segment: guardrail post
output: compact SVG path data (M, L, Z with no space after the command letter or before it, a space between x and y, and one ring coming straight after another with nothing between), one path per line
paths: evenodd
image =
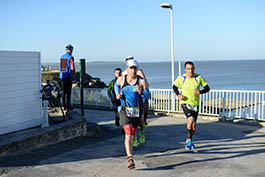
M255 104L254 111L254 119L257 120L258 118L258 108L257 107L258 103L257 98L257 94L255 91L255 96L254 101L255 99L254 104Z
M223 101L222 112L222 116L225 116L225 101L226 101L224 96L224 94L222 99Z
M175 112L175 92L174 94L172 90L171 92L172 102L172 112Z
M84 101L83 99L84 97L83 94L84 96L83 91L83 84L84 86L83 82L83 78L85 74L86 70L85 72L85 59L80 59L80 64L79 62L80 66L80 97L81 111L81 115L84 116Z
M42 109L42 113L43 123L41 127L44 128L44 127L48 127L49 126L48 117L48 100L44 100L43 103Z

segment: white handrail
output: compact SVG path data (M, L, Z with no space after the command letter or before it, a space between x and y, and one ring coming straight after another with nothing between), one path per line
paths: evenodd
M265 121L265 117L264 113L265 107L265 91L241 90L212 90L205 94L200 95L200 105L199 114L201 115L220 116L230 118L254 119L262 121ZM173 89L150 89L151 95L151 99L149 100L149 104L150 110L156 111L171 112L182 112L182 109L176 96ZM84 95L85 105L94 106L102 106L111 108L112 105L107 95L107 89L97 88L85 88ZM80 99L79 88L73 88L72 95L72 103L76 104L80 104ZM175 100L175 106L176 107L172 108L172 100Z

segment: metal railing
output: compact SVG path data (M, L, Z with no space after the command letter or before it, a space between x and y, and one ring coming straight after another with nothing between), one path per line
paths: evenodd
M111 108L112 106L112 104L107 94L107 88L84 88L84 105L91 106L107 107ZM72 90L71 103L74 104L80 104L80 89L78 88L73 88Z
M253 119L265 121L265 117L264 113L265 107L265 91L258 91L236 90L212 90L205 94L200 95L200 99L199 114L204 115L219 116L233 118ZM172 94L175 95L174 91L170 89L151 89L151 94L152 96L150 102L150 109L156 111L178 112L182 112L182 109L176 96L172 97ZM174 100L175 102L175 109L170 106L171 105Z
M220 116L230 118L254 119L262 121L265 121L265 117L264 113L265 107L265 91L258 91L236 90L212 90L205 94L200 95L200 99L199 114L202 115ZM151 93L151 98L149 101L150 110L156 111L171 112L182 112L182 109L176 96L172 89L150 89ZM107 95L107 89L90 88L86 88L84 91L84 95L85 105L107 107L111 108L112 105ZM72 93L72 103L76 104L80 104L80 96L78 88L73 88ZM171 105L175 105L174 107Z

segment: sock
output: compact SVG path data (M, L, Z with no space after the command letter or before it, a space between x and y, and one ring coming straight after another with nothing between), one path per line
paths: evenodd
M192 137L195 131L193 130L187 129L188 133L188 138L191 139L192 139Z

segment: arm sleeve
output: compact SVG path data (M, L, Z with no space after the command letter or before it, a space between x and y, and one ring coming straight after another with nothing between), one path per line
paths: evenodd
M120 86L121 85L117 84L117 81L114 85L114 89L116 94L120 94Z
M206 87L205 85L201 91L200 89L200 94L206 93L210 91L210 88L207 84Z
M179 88L174 85L173 86L173 89L176 94L176 95L180 94L179 90L177 89Z
M147 88L142 91L144 92L142 92L145 99L150 99L151 98L151 94L150 93L149 88Z

